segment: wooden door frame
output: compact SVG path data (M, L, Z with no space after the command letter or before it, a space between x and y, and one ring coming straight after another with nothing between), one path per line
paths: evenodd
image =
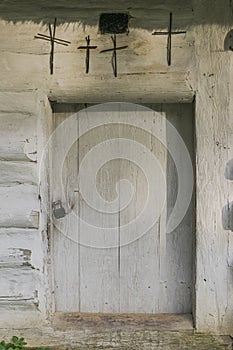
M49 267L49 281L51 293L51 301L50 305L49 318L54 322L56 327L57 313L55 310L54 285L53 262L53 257L52 246L51 242L53 238L52 229L52 225L50 225L48 234L50 238L49 239L50 246L49 253L49 258L52 262ZM193 327L196 327L196 290L195 286L196 282L196 228L195 231L194 238L195 244L193 251L193 262L194 266L193 271L193 291L192 314L192 321ZM191 325L189 317L185 314L181 317L177 319L173 323L173 318L177 315L170 315L170 321L169 318L169 313L168 315L168 319L170 326L167 328L171 330L178 328L180 322L180 329L190 329ZM75 103L86 103L88 102L79 101L78 98L72 99L74 98L69 99L65 98L63 100L59 99L59 102L56 101L56 103L68 103L66 104ZM164 319L159 316L159 314L154 314L154 322L159 325L158 330L163 328L162 324ZM187 95L186 99L181 102L192 104L194 107L194 111L193 116L195 121L195 111L196 107L195 102L195 98L189 98L189 101L187 101ZM169 96L167 103L179 104L181 101L179 98L177 102ZM65 313L63 316L64 326L66 321L69 323L69 314ZM195 168L194 171L195 183L194 187L196 190L196 164L194 164ZM132 99L130 99L124 102L134 103ZM194 125L194 136L196 139L196 128ZM159 104L159 101L155 98L155 104ZM51 106L55 101L49 100ZM195 227L196 225L196 210L195 212ZM51 119L50 128L52 128L52 119ZM52 117L52 110L50 114L50 119ZM77 314L77 318L79 318L81 314ZM116 314L116 318L118 318L120 314ZM106 102L100 101L98 103L104 103ZM194 150L196 153L195 146L194 146ZM59 312L60 316L63 315ZM111 317L110 313L108 317ZM152 317L149 314L148 317ZM126 318L128 317L126 313ZM165 103L165 101L162 102Z

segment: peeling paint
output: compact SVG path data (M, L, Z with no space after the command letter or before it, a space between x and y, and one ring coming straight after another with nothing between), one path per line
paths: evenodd
M101 60L97 54L92 57L92 70L90 76L85 76L83 55L77 55L77 42L86 36L85 29L96 40L99 47L104 48L112 41L97 34L97 20L100 12L99 5L93 8L93 3L79 4L81 20L75 25L67 23L58 27L59 33L64 31L73 44L68 53L61 47L56 52L56 74L51 80L48 74L48 45L32 39L38 29L47 30L45 24L55 8L62 13L62 22L74 20L74 5L60 1L58 6L48 6L44 4L39 11L32 11L39 5L32 1L28 1L26 17L21 21L23 7L15 2L10 9L8 2L2 2L0 14L7 17L7 21L0 21L1 35L1 55L3 64L1 72L0 112L1 124L0 138L1 182L0 196L1 200L1 244L6 239L7 245L0 249L0 266L5 265L1 270L0 288L4 287L0 294L7 298L7 306L1 310L1 317L10 329L13 322L30 328L51 312L51 305L46 298L49 290L47 282L48 270L46 264L50 250L49 225L41 229L43 212L40 206L34 170L23 163L32 163L36 169L41 153L42 131L37 130L37 123L44 111L38 102L38 96L35 87L56 101L67 102L79 100L97 102L126 100L139 103L194 102L195 96L197 143L197 260L196 309L198 329L224 333L232 331L232 302L230 298L232 286L232 275L229 271L233 249L228 242L231 238L231 232L225 232L224 227L232 231L231 208L229 182L233 179L231 162L229 155L232 145L231 134L232 124L232 96L228 97L229 87L223 82L229 82L230 53L222 52L225 35L231 29L229 25L232 14L228 8L233 6L231 0L228 7L222 0L212 1L170 1L149 2L149 6L133 3L119 2L120 8L130 7L134 18L127 38L119 38L119 43L130 45L128 51L119 53L119 79L114 80L109 55ZM172 38L173 63L170 68L166 63L166 38L155 38L150 35L154 27L167 28L168 14L172 9L175 13L176 27L187 28L189 33L185 38ZM107 338L88 335L85 341L93 346ZM112 10L112 3L100 1L104 9ZM40 313L31 302L38 298ZM13 237L24 244L13 246ZM144 330L140 339L151 338ZM12 11L14 18L10 24L8 11ZM118 345L119 335L114 333L112 337ZM23 265L29 263L34 267L17 265L21 260ZM40 332L34 332L33 337L39 337ZM210 26L206 21L208 13ZM69 335L65 334L67 344ZM16 293L10 297L10 291ZM16 289L21 289L19 296ZM121 334L122 340L127 335Z

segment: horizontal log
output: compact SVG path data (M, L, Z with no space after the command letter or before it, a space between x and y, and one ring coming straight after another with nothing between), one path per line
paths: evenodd
M38 230L36 229L15 228L14 227L4 228L0 227L0 233L1 247L10 247L8 246L15 247L13 248L18 247L19 243L21 247L21 245L24 244L25 248L31 247L31 243L38 235Z
M25 308L33 306L35 306L35 300L32 296L32 298L28 298L18 297L6 296L8 297L0 297L0 309L4 306L9 309L12 308L17 307L17 309L21 307Z
M52 101L68 103L93 103L116 102L149 103L192 103L195 95L195 92L190 84L188 74L183 72L177 73L171 73L162 72L158 73L145 73L119 74L117 79L113 80L112 74L107 75L103 75L99 78L86 82L87 76L74 82L67 76L64 81L58 82L51 81L51 88L47 90L48 97ZM9 156L2 156L0 159L11 159L15 161L16 155L9 154ZM18 157L19 160L25 160L25 156L20 153ZM20 91L20 85L15 84L15 89ZM23 85L25 89L27 84ZM108 89L105 88L107 84Z
M0 251L0 268L5 267L12 267L27 266L31 266L31 250L27 249L19 248L8 248L4 250L3 250L1 246Z
M56 45L55 62L55 71L60 73L50 77L49 70L49 55L50 49L48 43L42 40L31 39L31 37L20 38L15 42L7 42L6 47L2 46L1 57L9 69L4 69L0 72L2 78L7 77L14 76L14 81L11 83L17 83L19 79L23 85L25 78L25 74L27 74L27 87L34 86L29 83L33 81L36 86L44 86L48 83L47 80L56 80L65 76L70 75L73 80L78 80L80 76L87 76L89 81L93 76L100 76L111 71L111 52L104 53L100 53L101 50L112 48L112 42L110 37L102 36L96 36L97 27L89 29L92 44L97 46L97 50L92 50L90 63L90 71L89 75L85 75L85 50L77 50L78 46L85 44L85 33L75 34L72 32L68 37L72 42L69 47ZM145 72L150 71L154 73L161 72L188 71L193 55L193 39L191 34L174 35L172 43L172 65L168 68L167 61L167 40L166 36L156 36L152 35L153 28L150 32L133 29L130 36L121 36L117 38L117 46L128 46L127 48L118 52L118 60L119 67L123 73L132 72ZM0 87L10 84L9 77L7 81L1 81ZM22 39L28 42L27 47L22 49ZM46 29L41 34L47 34ZM31 27L27 29L31 32ZM45 80L42 79L45 75Z
M5 187L0 187L0 227L10 227L33 228L38 228L39 220L39 211L38 188L32 185L15 185L17 186Z
M36 141L37 137L36 133L37 131L37 118L31 114L19 113L4 113L0 112L0 121L1 125L0 134L0 160L22 160L35 161L37 158L37 145ZM13 94L11 99L13 99L15 94ZM0 95L0 103L1 101L1 93ZM0 105L0 109L4 106ZM9 103L10 106L10 100Z
M25 265L24 257L26 254L26 264L29 263L36 269L43 270L43 260L42 239L41 235L39 231L34 229L10 228L0 228L0 241L1 243L0 250L4 255L2 262L3 266L7 261L9 267L13 267L17 265ZM9 258L9 254L12 250L13 254ZM8 253L8 256L5 255Z
M11 91L13 92L0 91L0 113L2 112L15 113L20 112L22 115L23 113L28 114L36 115L39 113L40 109L40 95L37 91L32 88L30 89L32 90L22 92L22 90L18 92L14 92L14 90Z
M5 327L30 327L34 324L41 323L43 317L41 311L38 297L43 285L41 273L38 269L42 270L43 262L43 253L41 250L41 238L37 230L28 230L17 228L0 228L0 235L1 244L0 253L0 266L1 270L0 277L0 314L1 312L0 328L2 327L1 320L4 320ZM6 253L6 252L10 253L7 257Z
M114 102L152 103L189 103L193 101L194 93L188 81L187 75L185 73L157 74L119 74L118 78L114 81L114 77L101 77L104 79L97 79L93 80L90 86L86 79L80 80L78 85L73 83L72 81L67 81L65 86L60 85L59 87L54 84L53 88L50 90L49 97L52 100L59 102L73 103L78 101L83 102L95 103ZM106 85L111 84L111 89L106 89Z
M0 281L0 300L5 300L10 299L18 300L22 299L31 300L37 300L37 292L40 280L39 272L29 267L23 266L24 267L6 268L1 268Z
M0 298L0 311L1 315L0 322L1 336L1 340L3 335L2 330L3 327L8 329L7 339L11 340L10 339L12 335L12 329L21 329L20 334L23 335L23 329L29 329L35 327L41 326L42 322L43 322L41 312L39 312L38 307L36 303L29 299L14 301L14 299L9 299L9 301L2 302Z
M37 184L38 182L38 177L36 164L31 162L20 162L4 161L0 161L0 171L1 175L0 180L0 185L2 186L17 184Z

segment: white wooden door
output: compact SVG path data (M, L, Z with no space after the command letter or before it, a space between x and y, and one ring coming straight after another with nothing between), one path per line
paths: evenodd
M193 141L193 111L191 105L153 105L147 106L156 112L146 112L141 106L126 104L122 107L118 104L92 107L83 104L67 105L56 104L54 108L53 121L55 131L52 140L51 181L51 203L60 199L67 215L61 219L52 218L53 227L51 234L53 253L53 260L55 307L56 311L72 312L151 313L191 313L192 309L194 227L194 198L188 204L183 216L172 232L167 233L167 223L177 200L180 183L178 172L186 171L180 179L191 176L181 165L185 163L186 153L180 146L173 129L168 125L172 124L183 139L192 159L194 154ZM83 111L75 116L76 111ZM178 171L176 161L179 163Z

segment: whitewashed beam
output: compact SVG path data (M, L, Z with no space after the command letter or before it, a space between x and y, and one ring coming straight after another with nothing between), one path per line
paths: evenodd
M193 68L194 47L193 30L191 26L192 20L188 20L185 27L183 21L185 17L179 10L179 6L174 6L178 12L174 14L174 28L184 28L188 33L173 36L172 43L172 65L168 68L167 61L167 36L152 36L154 29L167 30L169 19L169 12L162 8L160 15L155 11L148 10L145 22L151 26L142 29L140 25L131 26L129 35L119 35L117 41L118 45L128 45L127 49L119 52L117 56L118 68L118 79L113 76L110 53L99 53L102 50L113 46L109 35L100 35L98 31L98 24L99 12L97 18L93 25L80 26L80 22L72 25L57 25L57 35L61 38L71 41L69 47L56 45L54 75L50 76L49 63L50 42L34 39L36 33L48 34L47 24L39 27L37 23L27 22L23 24L23 32L18 22L11 26L0 20L0 24L3 32L1 46L1 58L4 69L0 70L0 90L17 91L32 89L36 87L42 90L52 99L59 99L62 95L64 100L76 102L88 102L121 101L125 99L132 102L140 101L140 97L145 102L191 102L195 94L187 80L189 73ZM86 32L90 35L92 44L97 45L97 49L91 54L90 71L89 75L85 75L85 52L76 48L85 43ZM190 5L184 7L192 18L193 14ZM141 18L140 11L144 11L139 7L135 13L137 18ZM111 89L106 89L106 85L111 85ZM159 22L155 20L157 15L159 18ZM28 43L22 46L22 42ZM125 91L129 93L125 97Z
M59 102L84 102L88 101L91 103L116 102L150 103L173 103L177 102L184 103L192 102L194 97L194 92L190 86L187 75L178 73L170 74L158 74L160 73L148 75L140 74L119 75L116 81L112 76L105 77L107 79L100 79L96 78L90 85L84 79L79 81L78 85L74 85L72 81L67 82L66 86L58 86L54 85L49 94L50 99ZM110 89L106 89L106 84L112 84Z

